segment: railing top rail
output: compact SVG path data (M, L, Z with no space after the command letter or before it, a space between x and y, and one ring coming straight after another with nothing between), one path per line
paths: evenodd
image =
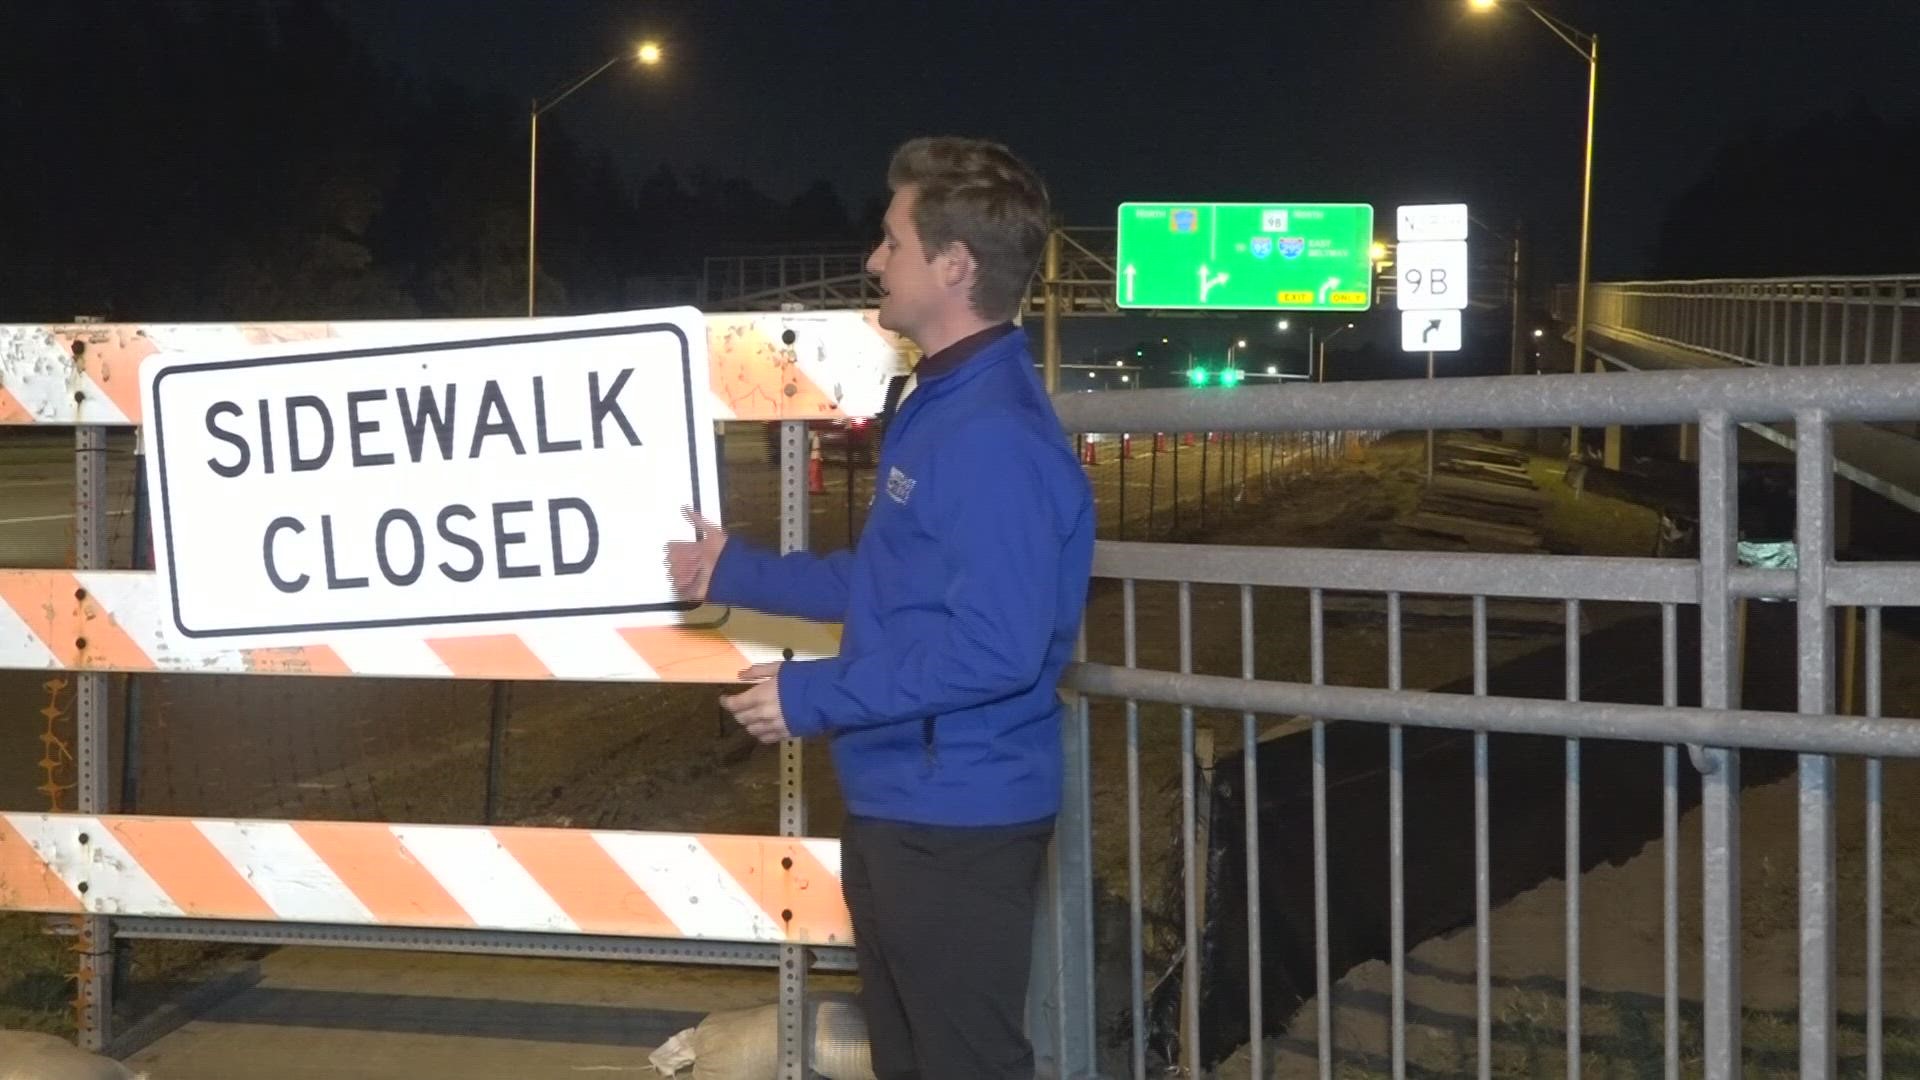
M1920 381L1904 366L1707 370L1513 377L1492 376L1425 381L1242 387L1232 391L1160 389L1104 394L1066 393L1054 397L1055 409L1069 432L1217 430L1224 431L1391 430L1425 427L1554 427L1575 424L1661 425L1695 423L1707 414L1723 414L1737 421L1790 421L1798 414L1821 412L1830 420L1887 421L1920 418Z
M1920 725L1908 719L1551 700L1319 685L1125 668L1095 662L1070 666L1063 685L1091 696L1273 715L1306 715L1420 727L1583 738L1599 738L1868 757L1920 757Z

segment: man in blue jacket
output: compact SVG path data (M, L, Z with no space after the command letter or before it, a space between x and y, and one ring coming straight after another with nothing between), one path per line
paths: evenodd
M757 666L742 674L754 687L722 699L737 721L763 743L799 736L828 738L848 813L842 836L842 883L852 918L875 1072L880 1080L1029 1078L1035 1068L1023 1021L1039 875L1060 802L1062 779L1059 679L1075 648L1091 570L1094 522L1089 486L1035 373L1025 334L1010 321L1023 304L1049 228L1047 195L1037 175L1002 146L965 138L924 138L905 143L891 161L884 238L867 263L883 288L879 324L914 341L924 354L887 427L878 462L878 492L856 549L822 557L757 551L689 513L698 540L669 546L669 565L684 597L845 624L836 659Z

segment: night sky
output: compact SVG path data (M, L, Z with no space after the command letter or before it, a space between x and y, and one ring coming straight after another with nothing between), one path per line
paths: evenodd
M913 2L746 2L662 0L343 0L336 4L395 68L525 99L544 93L647 35L663 41L669 58L658 70L615 69L550 115L587 144L608 149L636 180L662 161L744 177L783 198L818 176L833 181L853 209L878 192L888 151L906 136L939 131L1005 140L1043 172L1069 224L1110 224L1122 199L1371 201L1383 216L1399 201L1465 201L1489 224L1527 218L1545 274L1570 281L1575 260L1586 64L1523 10L1476 14L1461 0L1273 0L1267 3ZM1545 6L1601 39L1595 190L1594 276L1603 279L1640 273L1670 200L1699 177L1717 147L1752 131L1777 131L1861 97L1890 119L1920 111L1912 60L1920 34L1920 4L1905 0L1570 0Z

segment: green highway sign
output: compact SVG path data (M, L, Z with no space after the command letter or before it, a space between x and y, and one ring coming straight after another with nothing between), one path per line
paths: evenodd
M1242 203L1124 203L1119 207L1116 268L1116 297L1121 308L1253 310L1366 310L1371 304L1373 207L1364 204Z

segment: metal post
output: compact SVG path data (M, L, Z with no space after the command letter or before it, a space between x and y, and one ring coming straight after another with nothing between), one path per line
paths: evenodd
M1146 528L1146 539L1153 540L1155 533L1155 522L1157 503L1157 473L1161 439L1160 433L1156 432L1150 453L1149 468L1149 501Z
M1207 466L1212 432L1201 432L1201 447L1199 481L1199 504L1200 528L1204 531L1206 527L1207 483Z
M142 676L132 675L127 678L124 721L122 736L122 769L120 803L121 813L137 812L139 800L138 788L141 728L143 723L145 682ZM144 453L137 447L133 460L133 515L131 567L136 570L152 570L149 554L151 538L148 518L149 498L144 468ZM144 433L136 430L136 440L142 439Z
M1731 1080L1741 1074L1740 927L1740 758L1736 750L1704 748L1699 756L1703 771L1703 984L1704 1067L1707 1080ZM1737 534L1737 429L1724 412L1710 412L1702 416L1700 443L1701 704L1708 709L1733 708L1739 695L1734 655L1734 601L1729 582Z
M806 975L811 963L810 951L802 945L785 945L781 947L779 988L780 1080L809 1080L808 1049L811 1043L809 1018L806 1003ZM781 553L805 551L808 547L809 495L806 474L809 452L808 425L803 421L781 422ZM807 830L801 741L789 738L780 744L779 835L802 836Z
M1059 285L1060 233L1058 229L1051 229L1048 234L1045 248L1044 267L1043 372L1045 389L1050 394L1058 392L1060 365L1059 320L1060 316Z
M1832 756L1803 754L1798 757L1799 786L1800 1076L1818 1079L1833 1076L1836 1062L1834 981L1835 973L1836 900L1834 803L1835 765ZM1816 411L1795 416L1797 495L1797 600L1798 704L1800 713L1826 715L1833 710L1833 623L1826 601L1826 574L1833 555L1833 500L1831 432L1825 413Z
M141 732L144 721L145 677L131 673L126 679L121 751L121 775L119 813L136 814L139 804L139 781L141 754ZM144 468L144 431L136 428L133 464L132 547L130 565L135 570L153 569L150 553L149 497ZM124 990L127 973L131 968L129 941L122 939L112 943L114 991L115 998Z
M110 1038L113 978L112 931L110 920L100 915L80 918L80 932L74 946L77 957L77 1033L82 1049L103 1051ZM94 673L75 674L76 739L73 749L77 781L76 808L82 814L108 813L109 762L105 752L107 736L108 675ZM106 519L105 430L99 426L83 425L75 429L75 568L81 570L105 568L107 562ZM79 625L86 625L84 610L94 603L82 588L73 600L82 610ZM84 659L86 644L82 637L76 643ZM76 346L76 358L83 347Z
M1062 805L1042 887L1042 902L1036 914L1032 976L1028 999L1028 1026L1038 1075L1063 1080L1080 1080L1096 1076L1094 996L1093 892L1090 716L1088 699L1075 693L1064 703L1062 730L1064 761ZM1084 627L1076 647L1076 659L1084 661L1087 653Z
M1172 535L1177 538L1180 530L1181 505L1180 500L1180 446L1186 432L1176 433L1173 442L1173 451L1171 497L1172 507Z
M1434 477L1435 463L1435 431L1430 427L1425 431L1426 446L1425 475L1426 481L1430 486ZM1430 383L1435 377L1435 355L1433 351L1427 351L1427 379Z

